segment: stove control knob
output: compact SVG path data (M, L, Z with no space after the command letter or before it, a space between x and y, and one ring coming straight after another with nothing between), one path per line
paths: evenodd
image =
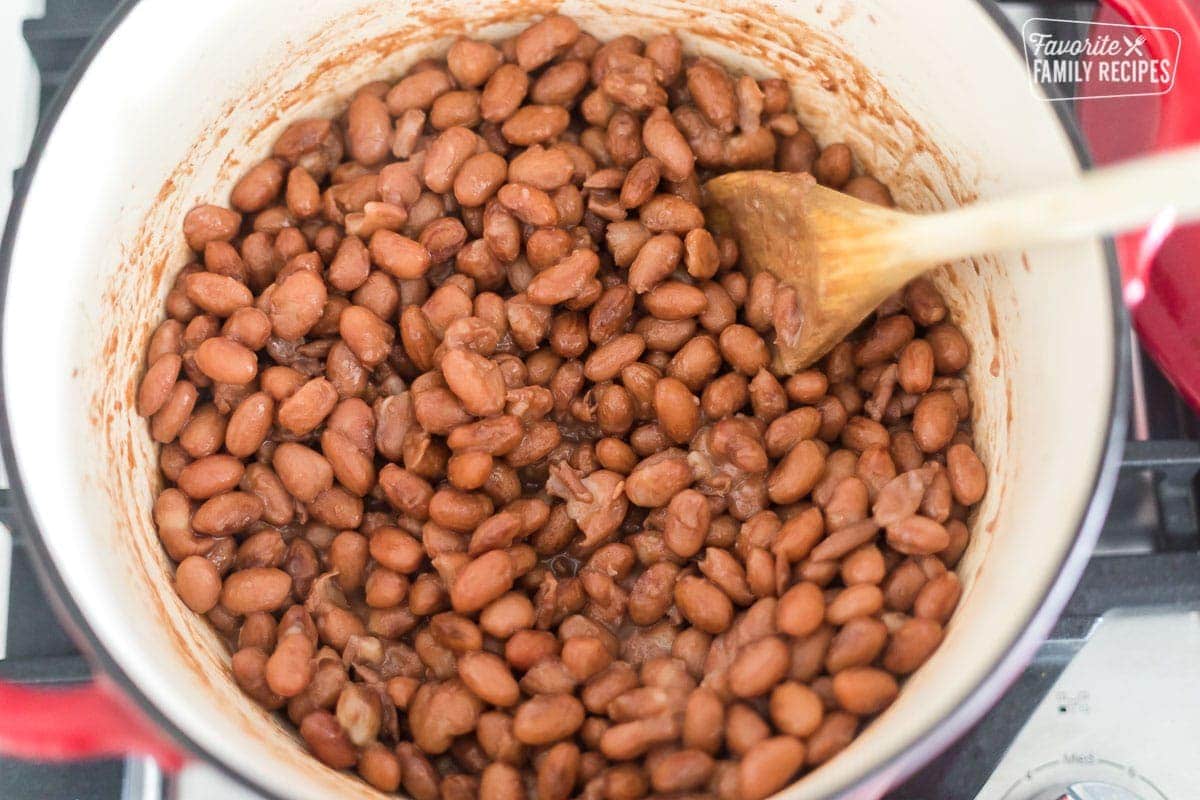
M1142 800L1138 795L1126 788L1103 782L1089 781L1072 783L1057 800Z

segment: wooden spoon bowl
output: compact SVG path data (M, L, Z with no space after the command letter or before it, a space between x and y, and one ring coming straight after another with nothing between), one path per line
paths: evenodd
M773 306L775 367L789 374L811 365L860 324L886 298L923 272L961 257L1121 231L1146 223L1165 213L1187 220L1200 216L1200 147L1195 146L1088 173L1077 181L934 214L912 214L875 205L820 185L809 174L747 171L724 174L705 183L707 223L714 232L736 238L743 268L752 274L767 270L782 283Z

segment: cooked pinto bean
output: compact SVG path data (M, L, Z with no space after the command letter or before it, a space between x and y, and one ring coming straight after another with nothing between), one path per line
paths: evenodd
M760 695L769 691L786 676L790 665L790 655L787 645L779 637L765 637L741 650L729 668L728 680L730 689L736 696L745 698Z
M447 383L469 413L481 416L499 414L504 408L505 392L503 377L498 366L487 358L465 350L452 350L443 357L442 364L443 374Z
M273 568L261 568L257 567L234 572L226 580L221 592L221 605L234 614L248 614L259 611L275 611L289 598L292 578L284 571Z
M205 339L195 352L195 364L204 375L219 383L243 385L253 380L257 374L258 366L254 352L230 338L219 336Z
M706 579L690 577L682 577L676 584L675 593L675 602L678 609L693 625L707 633L716 634L724 632L729 626L733 616L732 605L727 595Z
M176 569L175 578L176 590L186 605L194 611L201 614L207 613L217 605L222 587L220 574L211 560L199 555L192 555L182 560Z
M568 694L548 694L535 696L518 707L513 720L513 731L517 739L526 745L541 745L553 743L573 734L582 725L584 717L584 709L579 700Z
M200 205L188 212L183 221L183 232L188 245L192 250L202 252L209 241L229 241L237 232L241 222L241 215L233 211L213 205Z
M551 15L528 28L518 35L515 44L516 61L523 70L531 71L541 66L572 45L580 35L580 30L575 21L565 16Z
M839 705L851 713L863 715L877 713L891 703L898 691L895 678L886 671L869 667L856 667L841 671L833 677L833 693Z
M952 444L948 449L946 455L948 478L956 501L965 506L973 505L981 500L986 489L987 477L985 468L973 449L968 444Z
M231 456L217 454L204 457L192 462L183 468L175 481L180 489L192 499L206 499L230 490L237 486L244 472L244 467L240 460Z
M481 93L480 102L481 116L490 123L502 123L513 115L524 100L529 87L530 81L527 71L512 63L500 65L488 80Z
M242 532L260 518L263 512L263 503L257 496L244 492L232 491L217 495L207 500L196 511L192 519L192 527L195 531L212 536L227 536Z
M739 796L747 800L760 800L771 795L787 784L804 763L805 745L789 735L764 739L752 746L744 755L738 770L738 780Z
M913 412L912 431L917 443L924 452L929 453L937 452L950 443L957 428L957 409L953 396L947 391L934 391L921 398Z
M302 435L312 431L325 420L336 404L338 398L337 391L329 381L321 377L310 380L280 404L277 415L278 424L284 429L293 434Z

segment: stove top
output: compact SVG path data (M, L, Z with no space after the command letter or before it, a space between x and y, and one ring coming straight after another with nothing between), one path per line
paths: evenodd
M1093 558L1050 638L995 708L971 731L921 773L889 795L889 800L1138 800L1193 797L1200 775L1193 748L1200 739L1200 694L1195 676L1200 660L1200 420L1184 404L1151 362L1135 347L1130 369L1134 387L1131 432L1112 506ZM0 158L15 153L19 165L36 117L63 83L71 64L119 0L45 0L44 16L37 17L39 0L4 0L8 10L0 10L0 54L19 52L22 36L37 69L27 69L18 54L12 71L0 69L0 74L29 74L29 85L17 88L8 107L18 109L0 130ZM66 685L86 680L91 670L58 624L34 576L21 530L13 528L10 559L4 530L0 528L0 680ZM135 759L68 765L44 765L0 759L0 798L7 800L149 800L169 794L182 800L212 796L211 788L167 785L151 762ZM1018 26L1031 17L1090 20L1094 3L1046 0L1040 3L1001 2ZM0 521L9 527L7 490L0 490ZM8 185L0 191L0 212L7 201Z

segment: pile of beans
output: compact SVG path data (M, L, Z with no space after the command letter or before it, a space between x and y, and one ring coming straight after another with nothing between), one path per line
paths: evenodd
M354 769L373 786L418 798L637 798L648 794L761 799L840 752L938 645L961 590L952 569L968 543L967 515L987 483L969 436L968 346L933 286L922 279L883 304L863 328L813 368L788 377L771 369L778 287L772 277L739 272L737 243L704 230L701 182L720 171L760 167L811 172L824 184L888 205L889 191L870 176L854 176L847 146L818 147L796 118L783 81L736 77L708 59L685 57L674 35L600 43L567 18L553 15L503 42L455 41L444 60L419 61L401 81L361 86L342 118L297 120L233 188L229 208L203 204L185 215L183 234L196 255L166 297L166 319L153 334L136 406L159 444L166 484L152 511L183 601L229 638L235 681L263 707L285 711L315 756L335 769Z

